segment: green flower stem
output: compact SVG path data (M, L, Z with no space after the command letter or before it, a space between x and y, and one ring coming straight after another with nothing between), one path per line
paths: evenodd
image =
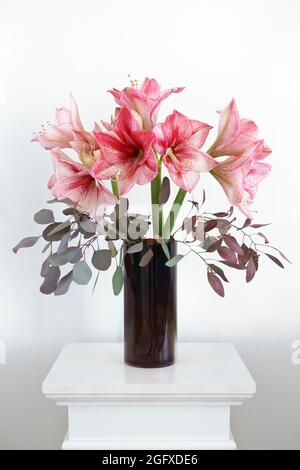
M151 195L152 213L153 235L154 237L162 235L163 223L163 209L159 205L159 196L161 184L161 177L162 159L158 159L158 171L157 175L151 183Z
M112 178L111 181L111 185L113 193L118 200L119 200L120 197L119 192L118 182L117 178Z
M168 240L170 237L175 223L181 207L185 197L187 193L187 191L182 189L179 189L174 201L168 217L166 222L163 228L163 237Z
M119 191L119 190L117 177L113 177L111 180L111 183L112 191L117 200L116 207L115 205L116 217L116 231L119 236L120 223L119 218L120 218L119 203L120 198Z

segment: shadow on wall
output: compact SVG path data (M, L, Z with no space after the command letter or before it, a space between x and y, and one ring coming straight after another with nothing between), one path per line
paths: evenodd
M299 431L300 413L300 407L295 405L299 402L300 378L300 340L268 342L257 340L255 345L246 344L235 342L237 348L256 382L257 391L254 397L239 407L232 407L232 433L236 437L238 449L268 449L272 450L300 449L300 435Z

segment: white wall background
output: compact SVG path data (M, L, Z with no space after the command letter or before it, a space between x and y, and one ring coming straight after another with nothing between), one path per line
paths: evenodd
M79 103L84 123L90 129L94 119L109 118L114 101L105 91L112 86L121 87L127 83L127 73L141 80L146 75L157 77L164 86L185 85L186 92L171 98L163 106L163 114L177 108L188 115L217 125L216 112L235 96L242 116L256 119L263 136L272 148L273 173L260 190L256 205L259 210L258 220L274 222L268 232L271 239L293 259L293 265L284 272L267 260L254 282L247 286L241 282L239 273L234 273L224 301L207 288L204 272L196 259L189 258L179 269L179 339L187 341L231 341L236 345L257 382L258 391L255 398L234 411L232 426L240 448L300 448L300 367L291 363L291 342L300 337L299 279L299 175L300 71L299 56L300 34L300 2L296 0L152 0L68 1L0 0L0 68L1 170L0 174L1 242L0 283L0 338L6 342L7 364L0 366L0 448L58 448L66 428L66 412L49 403L41 395L41 383L62 346L69 341L93 341L122 340L122 299L112 296L109 274L103 276L93 297L89 289L73 286L69 295L62 298L48 297L39 293L41 254L38 248L25 250L17 256L12 254L11 247L24 236L35 234L37 229L31 215L42 207L49 196L46 186L51 170L50 157L36 144L30 143L32 131L39 130L40 124L53 118L55 106L68 103L68 94L71 89ZM204 178L210 208L219 210L227 205L221 189L209 178ZM136 200L147 193L139 190L132 195Z

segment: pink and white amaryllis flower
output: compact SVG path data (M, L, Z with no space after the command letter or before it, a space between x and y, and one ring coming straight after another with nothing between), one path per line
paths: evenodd
M235 101L233 99L226 108L220 112L220 118L218 134L215 141L207 152L214 158L227 156L228 158L219 163L218 167L211 172L218 180L222 186L227 196L230 203L237 207L248 217L252 219L253 217L249 207L253 202L259 182L263 179L270 173L271 165L260 162L270 154L271 150L263 141L257 138L258 130L256 125L253 121L246 119L240 119Z
M256 195L258 185L265 177L269 175L271 169L271 165L260 161L264 150L264 143L262 140L251 143L239 158L235 157L230 157L224 161L219 163L218 167L210 172L219 182L223 188L231 204L239 208L248 218L252 219L253 217L249 207L251 206Z
M157 121L157 117L161 103L171 94L181 92L185 87L177 87L161 91L161 87L155 79L144 78L145 79L139 88L133 81L131 87L126 87L120 91L114 88L109 91L114 97L118 105L127 109L133 113L136 117L138 121L140 118L144 129L149 130L153 129Z
M119 111L113 127L113 132L95 132L95 136L100 147L101 154L101 158L97 160L93 168L95 175L101 179L118 177L119 187L120 194L125 194L135 183L143 185L152 181L155 177L158 170L156 158L152 147L155 140L155 136L152 132L141 129L140 125L129 110L123 108Z
M76 140L70 142L71 146L78 154L80 160L87 168L91 168L97 160L101 157L101 153L96 139L94 133L101 130L98 124L94 123L94 128L92 133L85 131L74 131L75 137Z
M240 119L234 98L229 104L228 104L224 110L220 111L220 118L217 138L208 151L209 154L214 157L225 156L233 156L231 155L239 156L244 153L249 146L258 140L257 136L258 132L258 127L252 120L241 118ZM261 150L261 154L258 158L263 159L271 153L271 149L264 143L264 144Z
M87 212L93 218L102 211L104 205L114 204L116 200L113 194L104 186L103 182L96 177L92 168L90 169L79 163L75 162L71 159L58 148L54 148L51 152L54 166L54 175L49 179L48 187L51 191L54 197L59 200L67 198L71 200L77 208L81 211Z
M158 125L153 129L156 136L156 149L163 157L163 161L169 171L171 178L176 185L189 192L193 190L199 180L201 172L207 172L216 167L217 163L212 157L200 149L203 145L211 128L208 124L195 120L191 120L177 111L175 111L167 117L164 123Z
M73 148L77 152L80 159L85 166L89 168L91 167L100 155L99 151L99 147L93 133L87 132L83 127L79 114L78 108L74 98L71 93L70 98L70 109L63 107L56 109L55 124L48 124L43 130L43 131L33 137L31 141L36 141L40 143L42 147L48 150L55 148ZM99 126L95 123L93 131L100 130Z
M70 98L70 109L63 107L57 109L55 116L55 124L49 124L38 134L33 136L32 141L37 141L46 149L51 149L56 147L63 148L71 148L71 142L75 140L75 136L74 131L80 132L85 132L80 118L78 108L74 98L71 93Z

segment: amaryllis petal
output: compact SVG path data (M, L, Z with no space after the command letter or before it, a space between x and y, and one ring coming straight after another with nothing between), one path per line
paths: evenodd
M154 79L150 79L146 77L140 87L140 92L148 96L153 99L157 99L160 98L160 86L158 82Z
M216 169L212 171L212 175L217 179L223 188L228 199L231 204L235 206L239 205L242 202L244 194L243 191L243 184L244 172L242 168L238 167L234 172L230 173L225 171L221 171L220 169ZM221 169L224 170L224 168Z
M71 114L70 110L64 107L63 107L56 109L55 122L56 126L60 126L62 125L69 124L71 121Z
M72 133L70 131L66 131L64 127L60 128L51 124L49 124L44 131L37 135L32 138L32 141L36 141L40 143L41 146L48 150L56 147L65 148L71 147L70 142L74 138Z
M172 114L167 117L164 123L160 124L154 128L154 132L157 138L156 143L157 147L160 149L162 154L166 152L169 148L173 148L177 146L191 138L193 134L193 126L190 120L184 115L175 110L174 110Z
M153 180L157 173L157 164L155 156L152 149L155 139L153 132L143 130L130 111L123 107L118 113L110 132L95 132L95 136L100 147L101 157L95 164L93 168L96 176L104 178L108 176L113 177L118 177L119 185L119 190L122 195L130 189L135 183L140 184L146 184Z
M145 149L143 151L143 155L140 155L139 164L141 164L146 161L157 171L157 162L152 147L155 141L155 135L150 131L136 131L132 133L136 145L138 145L141 149Z
M127 143L122 142L116 135L106 133L102 132L96 132L95 136L101 149L101 152L103 156L110 165L124 165L127 161L128 153L132 153L130 147L128 147Z
M56 148L73 148L78 154L81 161L89 168L93 165L96 159L96 153L99 149L95 136L91 133L84 130L79 114L78 108L74 98L71 93L70 98L70 109L63 107L56 109L55 124L49 124L37 135L32 138L32 141L38 141L45 149L50 150ZM95 130L99 130L99 126L95 125Z
M208 172L215 168L218 164L211 156L195 147L191 146L187 143L188 144L180 144L176 149L176 156L180 162L182 162L184 168L189 169L189 168L196 171L201 172Z
M95 177L96 178L101 180L114 178L115 177L119 175L120 171L120 165L118 164L114 165L110 164L102 155L96 162L92 168L91 172Z
M164 125L165 124L157 124L153 130L154 133L156 138L155 139L154 147L157 152L162 155L164 155L168 148L167 143L169 139L166 136L166 131Z
M51 153L53 164L55 171L56 177L60 178L61 177L79 173L86 169L81 164L74 161L67 155L58 148L54 148Z
M159 109L162 102L164 100L171 94L181 92L184 88L181 87L173 88L161 92L160 86L156 80L152 79L146 78L139 89L134 83L132 87L127 87L120 91L115 88L109 91L114 97L118 105L134 113L137 113L141 118L143 125L143 129L150 130L155 126Z
M271 165L263 163L257 161L257 155L261 155L262 150L264 145L263 141L257 141L250 145L240 157L230 157L226 160L219 163L218 167L211 172L215 178L219 181L225 192L230 203L238 208L248 217L252 220L253 216L249 208L255 197L257 190L258 184L270 173Z
M268 145L264 142L263 145L262 149L260 154L256 156L256 160L261 160L265 158L272 153L272 151Z
M116 101L118 103L121 97L121 94L122 92L114 88L110 90L107 91L112 94Z
M147 161L146 164L142 165L137 165L137 166L134 173L134 179L137 184L142 185L146 184L152 181L155 177L157 173L156 169L155 171Z
M243 166L245 168L246 164L249 168L254 160L255 162L260 154L261 154L264 144L262 140L257 140L250 145L246 148L241 156L233 156L229 157L224 161L219 163L217 168L228 173L233 171L239 167Z
M220 117L218 134L217 138L215 142L211 147L208 153L213 156L228 155L225 149L234 142L238 135L240 130L240 120L235 101L236 100L232 99L228 106L222 111L220 111Z
M52 190L52 189L54 186L56 182L56 177L54 173L50 178L48 182L48 189L51 190Z
M119 191L120 195L126 195L132 188L135 184L135 182L133 178L128 178L126 179L122 179L118 181L118 183Z
M256 137L258 133L258 128L254 121L247 119L244 118L240 119L240 130L239 128L240 133L251 135L254 137Z
M257 125L252 120L241 118L240 119L234 98L225 109L220 112L220 118L218 134L216 139L208 151L209 154L215 158L219 156L239 156L243 154L249 146L258 141L257 135L258 131ZM262 159L271 153L271 150L265 143L261 153L258 159Z
M101 181L97 179L93 173L83 165L76 163L65 154L57 147L51 151L54 167L54 174L49 181L48 186L52 193L58 200L67 198L73 201L74 205L80 210L88 212L90 216L94 216L98 210L101 210L101 206L105 204L112 204L116 201L114 195L105 187Z
M172 143L171 141L172 147L176 141L176 146L177 146L191 138L193 134L193 126L190 120L184 115L175 110L174 109L172 115L168 116L166 120L166 124L169 128L172 134Z
M191 120L192 129L193 131L192 135L189 139L189 144L194 146L198 148L201 148L204 144L210 131L212 128L212 126L202 122L194 120Z
M159 98L152 109L150 113L150 116L152 124L153 126L157 122L157 118L160 107L162 102L172 94L175 93L179 93L184 90L184 87L175 87L164 91Z
M47 125L41 133L33 138L34 141L38 141L45 149L51 149L56 147L65 148L71 148L70 141L74 140L74 130L82 131L83 129L80 119L76 103L72 95L70 97L70 109L63 107L57 109L55 117L55 125L51 124Z
M139 131L143 128L141 125L131 112L124 108L119 111L117 119L115 119L114 124L112 128L113 132L119 137L121 141L126 143L131 147L134 142L132 137L132 133Z
M198 183L200 178L200 174L201 173L192 171L181 173L170 171L170 176L172 180L176 185L185 190L189 192L191 192L195 187Z
M231 204L236 206L248 217L252 219L254 217L248 207L252 204L256 194L258 185L262 179L266 177L270 171L270 165L259 163L259 161L265 158L271 153L271 149L266 145L264 141L257 138L258 130L257 126L252 120L240 118L237 109L235 101L233 99L229 104L220 114L220 121L218 135L215 141L208 151L208 154L215 158L222 156L228 156L225 160L219 163L218 167L213 169L212 173L221 184Z
M244 188L250 196L252 200L254 199L257 191L258 185L262 180L270 174L271 169L271 165L266 163L256 162L250 168L250 169L246 175L244 181Z
M80 131L84 131L84 129L80 118L77 104L72 94L70 94L70 108L71 122L73 130Z
M205 141L211 127L208 125L199 121L189 119L184 115L175 110L172 114L167 117L164 123L158 125L153 129L156 136L155 148L163 157L164 163L168 169L172 180L183 189L189 191L193 190L199 180L200 172L206 172L211 170L216 167L218 163L208 154L200 150Z

